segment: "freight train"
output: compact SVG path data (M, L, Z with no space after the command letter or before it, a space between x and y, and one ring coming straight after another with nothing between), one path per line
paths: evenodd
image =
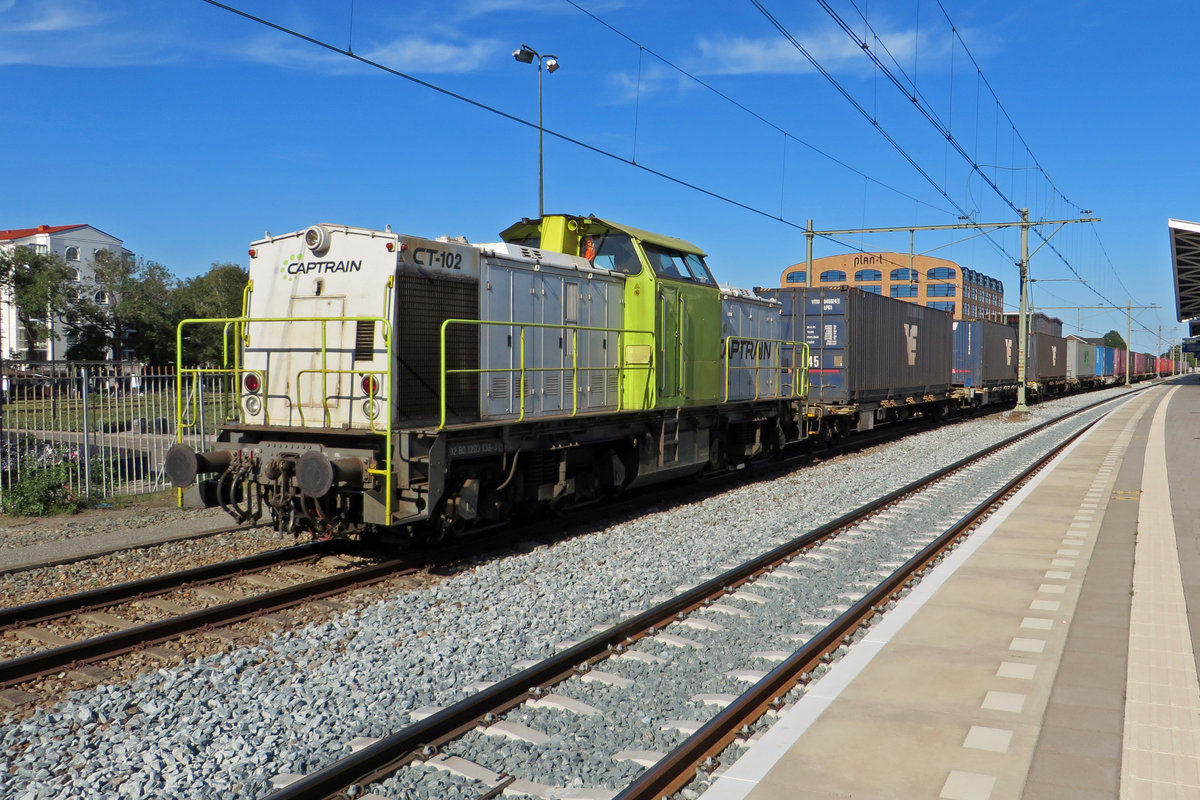
M704 472L731 470L812 438L826 443L844 434L918 414L941 416L1013 396L1016 385L1015 329L997 323L953 320L948 313L850 289L736 289L718 286L700 249L687 242L591 216L550 215L513 224L496 243L479 244L452 237L429 238L327 223L253 242L241 317L183 321L179 327L177 431L204 414L203 385L224 384L229 403L215 449L198 453L180 441L169 452L163 469L192 505L221 506L241 522L269 516L279 531L325 537L378 534L433 540L561 505L601 500L623 490ZM1051 394L1070 386L1066 340L1041 331L1027 379L1032 390ZM215 329L226 345L220 365L198 365L186 346L201 328Z

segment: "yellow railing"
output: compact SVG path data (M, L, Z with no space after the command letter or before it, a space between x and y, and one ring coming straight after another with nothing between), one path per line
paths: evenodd
M653 382L654 363L632 364L626 362L624 338L629 335L654 336L653 331L543 323L465 319L449 319L442 323L440 334L440 408L439 429L447 425L447 379L449 375L466 374L482 375L497 373L518 374L520 403L517 422L525 420L527 375L542 372L570 373L572 402L570 416L578 415L579 372L614 372L620 377L627 370L641 368L649 371ZM447 331L453 325L519 329L517 348L520 354L518 366L486 368L447 368ZM531 367L526 365L526 330L530 328L569 332L572 338L571 366ZM615 364L595 367L579 367L578 337L580 332L615 334L617 338L616 348L617 356ZM616 411L623 410L622 391L618 384Z
M390 520L392 511L391 479L393 466L392 433L394 426L394 404L389 400L392 389L393 339L391 325L385 317L360 316L350 317L243 317L185 319L177 325L176 404L176 427L177 441L182 441L183 427L195 425L195 418L185 419L185 410L193 407L191 401L198 393L196 388L205 375L228 375L234 380L231 395L236 400L246 375L258 375L263 403L263 425L270 424L269 401L272 397L268 373L263 370L244 368L244 350L249 342L248 324L273 323L318 323L321 327L319 351L322 367L300 370L296 373L294 382L296 397L282 395L300 415L301 425L305 425L300 377L307 374L320 375L321 397L324 426L331 425L329 398L325 390L330 375L350 374L378 376L378 386L362 395L367 400L382 403L380 419L365 413L369 421L369 433L384 436L384 467L368 469L369 474L386 477L388 485L385 495L385 518ZM382 369L332 369L329 365L327 328L329 324L341 324L359 322L382 323L381 331L386 348L386 367ZM185 367L183 361L184 326L217 325L222 325L222 367ZM229 345L231 327L239 344L231 355ZM185 382L193 388L187 392L189 403L185 405ZM349 399L353 402L358 399L352 385ZM196 412L203 415L203 407L196 401ZM384 398L379 397L380 390L385 393Z
M735 372L748 371L753 372L754 400L764 399L760 394L761 377L763 373L774 373L776 380L776 392L767 399L791 399L808 397L808 368L809 346L804 342L765 338L729 336L723 342L724 394L723 402L729 402L731 378ZM754 363L736 366L732 362L732 347L735 342L739 343L739 350L744 348L741 343L750 342ZM783 394L783 377L789 374L793 376L790 393ZM785 363L783 356L788 349L791 353L791 364Z

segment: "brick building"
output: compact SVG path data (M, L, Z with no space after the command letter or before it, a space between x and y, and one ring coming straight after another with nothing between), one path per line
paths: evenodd
M886 253L852 253L823 257L813 261L813 287L849 285L867 291L950 312L957 319L985 319L1002 321L1004 310L1003 285L999 280L944 259L929 256ZM781 276L781 286L787 287L807 284L806 264L802 262L785 268Z

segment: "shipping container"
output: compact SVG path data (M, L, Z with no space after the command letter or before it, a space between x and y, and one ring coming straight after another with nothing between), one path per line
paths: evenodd
M1067 346L1067 366L1066 377L1084 382L1090 382L1097 374L1095 359L1097 349L1095 345L1079 337L1071 336L1066 338Z
M731 400L743 400L777 396L781 363L795 363L790 348L785 348L781 339L780 305L778 301L760 297L747 290L726 287L721 289L722 338L720 398Z
M1065 338L1038 333L1034 333L1029 336L1029 342L1026 363L1026 382L1034 381L1044 384L1052 384L1064 382L1067 374L1067 347Z
M921 403L926 397L943 398L950 390L953 349L952 315L941 311L847 287L824 289L788 287L757 289L759 294L782 302L783 339L805 341L809 347L810 400L828 404L869 404L887 401Z
M1115 356L1117 352L1115 348L1098 345L1097 350L1096 364L1097 370L1097 375L1104 377L1111 377L1115 375Z
M1037 312L1029 315L1029 332L1049 335L1061 338L1063 324L1060 319L1047 316L1043 313ZM1017 328L1019 324L1019 314L1011 313L1005 315L1006 324Z
M1126 376L1128 369L1128 351L1121 348L1113 348L1114 354L1114 376L1122 379Z
M1015 385L1017 377L1017 360L1016 333L1013 328L1000 323L984 320L964 320L953 323L954 334L952 383L956 386L980 389L1008 385Z

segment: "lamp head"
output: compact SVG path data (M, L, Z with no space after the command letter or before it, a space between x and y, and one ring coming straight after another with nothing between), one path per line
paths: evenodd
M523 43L518 50L513 51L513 56L516 61L523 63L531 63L536 55L536 52Z
M544 61L546 68L549 73L555 72L560 66L556 56L547 56Z

